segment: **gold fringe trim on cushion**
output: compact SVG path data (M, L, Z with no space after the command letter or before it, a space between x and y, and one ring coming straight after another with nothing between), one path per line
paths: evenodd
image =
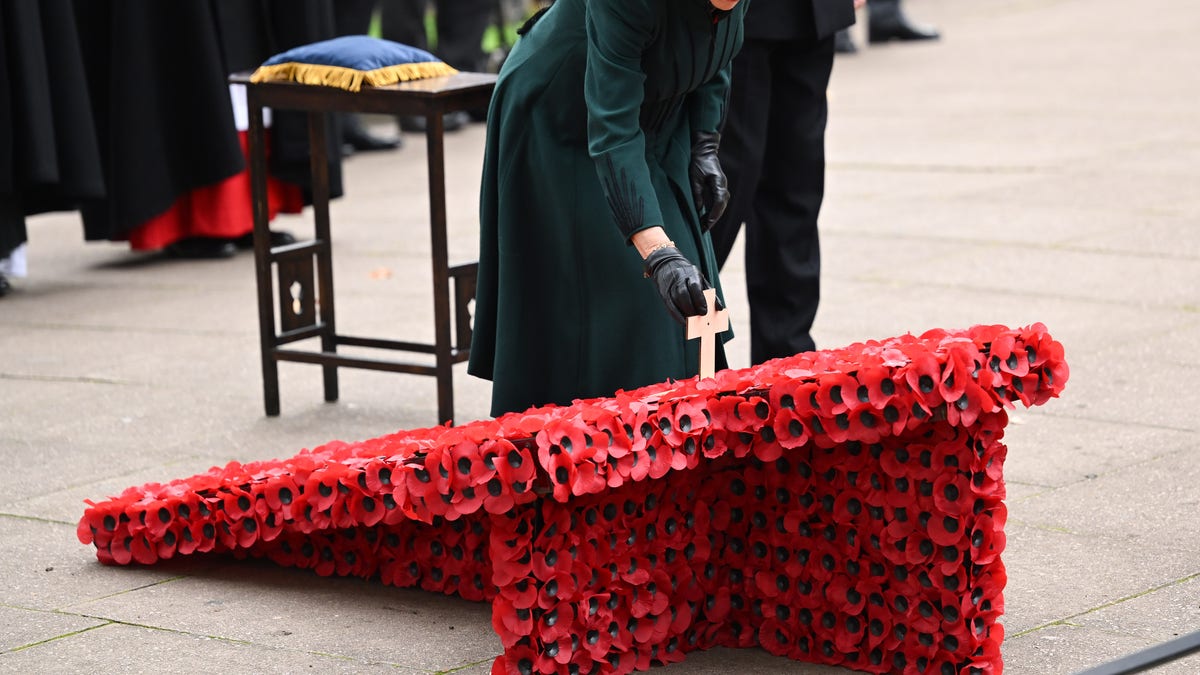
M428 62L401 64L365 71L336 66L289 62L268 66L260 66L251 76L251 82L256 83L271 81L292 81L302 84L334 87L354 92L359 91L363 84L371 86L383 86L400 82L456 74L457 70L442 62Z

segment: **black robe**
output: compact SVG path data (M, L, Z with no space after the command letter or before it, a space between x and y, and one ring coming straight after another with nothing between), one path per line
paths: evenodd
M0 2L0 258L5 258L26 239L25 216L55 210L74 210L82 200L102 198L105 188L87 88L82 85L84 67L71 0L39 0L35 2Z
M183 194L237 174L246 168L230 104L227 77L232 72L252 69L276 52L335 36L330 0L75 0L81 40L107 188L104 198L89 201L82 206L86 240L123 240L132 229L168 209ZM309 182L307 135L303 117L295 113L275 116L272 175L306 187ZM340 161L332 147L330 173L332 195L341 195Z

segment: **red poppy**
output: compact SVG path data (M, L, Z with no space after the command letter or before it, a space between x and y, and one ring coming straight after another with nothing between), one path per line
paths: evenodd
M969 381L962 386L960 394L954 398L947 398L947 421L954 426L972 426L982 414L991 412L996 408L995 401L987 391L972 382Z
M879 366L861 368L856 375L859 383L856 393L858 400L871 405L874 409L882 411L889 404L898 398L899 389L892 377L892 371L890 367Z
M850 615L857 615L862 613L866 606L867 596L858 589L854 580L844 574L838 574L831 579L825 588L825 597L841 614Z
M1002 671L1001 646L1004 635L1004 628L1002 624L995 623L990 626L985 639L977 650L972 653L968 665L970 669L977 669L983 675L1000 675Z
M772 421L772 427L776 441L782 448L793 449L803 446L810 440L809 430L805 425L800 414L793 409L781 408L776 408L776 412Z
M258 525L259 535L259 541L264 542L269 542L274 540L280 536L283 531L285 524L283 517L277 513L273 512L268 512L265 514L256 514L255 519Z
M385 518L386 509L381 497L371 494L351 493L342 503L342 509L349 518L350 522L355 525L373 526L379 523Z
M676 447L681 447L687 438L698 434L710 425L710 419L706 410L707 399L698 397L676 403L672 408L660 409L660 429L669 443Z
M255 512L262 516L269 512L277 513L284 520L293 520L293 505L301 492L293 477L284 475L276 477L265 483L261 490L262 499L255 499Z
M879 458L880 466L886 474L894 479L903 478L908 478L909 474L914 471L917 465L917 459L913 455L908 446L898 444L891 447L886 447L882 452ZM899 490L904 493L908 490Z
M734 433L745 430L751 426L753 417L749 420L743 419L739 414L739 408L747 403L745 398L735 395L728 395L724 396L718 396L708 401L707 409L712 419L712 424L715 429L720 429L728 433Z
M485 462L485 456L477 443L470 441L462 441L451 447L447 458L450 464L450 485L456 490L460 491L464 488L482 486L495 474L495 468L487 466Z
M572 492L572 488L578 472L576 465L571 456L564 452L559 452L548 457L543 465L550 477L553 488L554 499L561 502L566 502Z
M965 515L971 512L974 502L974 494L970 487L970 482L965 475L957 471L944 470L933 482L933 497L937 510L943 514L956 517ZM936 469L938 464L935 459L934 465Z
M343 490L349 489L340 482L343 477L349 477L349 472L343 464L333 463L322 466L311 473L306 482L302 496L306 504L311 505L316 512L325 511L331 508Z
M506 649L505 653L497 657L492 666L491 675L535 675L542 672L533 670L540 659L540 655L528 644L511 645L505 644ZM497 628L497 633L501 632Z
M939 390L939 386L942 382L942 367L935 355L928 352L923 352L910 355L913 359L904 370L905 381L912 392L916 395L917 399L927 410L931 410L942 402L943 398Z

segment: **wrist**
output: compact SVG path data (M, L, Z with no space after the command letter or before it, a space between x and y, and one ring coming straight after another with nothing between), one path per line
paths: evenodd
M643 256L643 260L647 259L656 252L669 247L675 247L675 243L671 240L665 240L656 244L655 244L645 251Z
M652 252L657 249L661 248L665 245L673 245L661 226L654 226L639 231L633 234L630 241L637 250L640 257L644 259Z
M656 270L665 260L677 258L681 257L677 249L672 241L668 241L655 246L653 250L649 252L643 260L643 278L650 278L655 275Z

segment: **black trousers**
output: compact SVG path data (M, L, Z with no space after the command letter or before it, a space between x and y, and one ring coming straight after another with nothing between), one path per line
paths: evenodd
M743 222L746 227L745 262L751 326L751 359L754 364L816 348L810 334L820 296L820 254L818 234L818 217L823 198L825 166L824 139L828 110L826 94L834 57L833 37L786 40L747 40L733 63L730 100L720 148L720 161L729 181L731 200L726 212L711 232L718 261L723 266Z
M491 21L495 0L437 0L436 5L437 44L435 54L452 67L466 71L483 71L484 57L481 44L483 35ZM428 42L424 19L429 0L382 0L381 30L383 38L428 50Z
M371 19L379 0L334 0L334 15L337 34L341 36L366 34L369 30Z

